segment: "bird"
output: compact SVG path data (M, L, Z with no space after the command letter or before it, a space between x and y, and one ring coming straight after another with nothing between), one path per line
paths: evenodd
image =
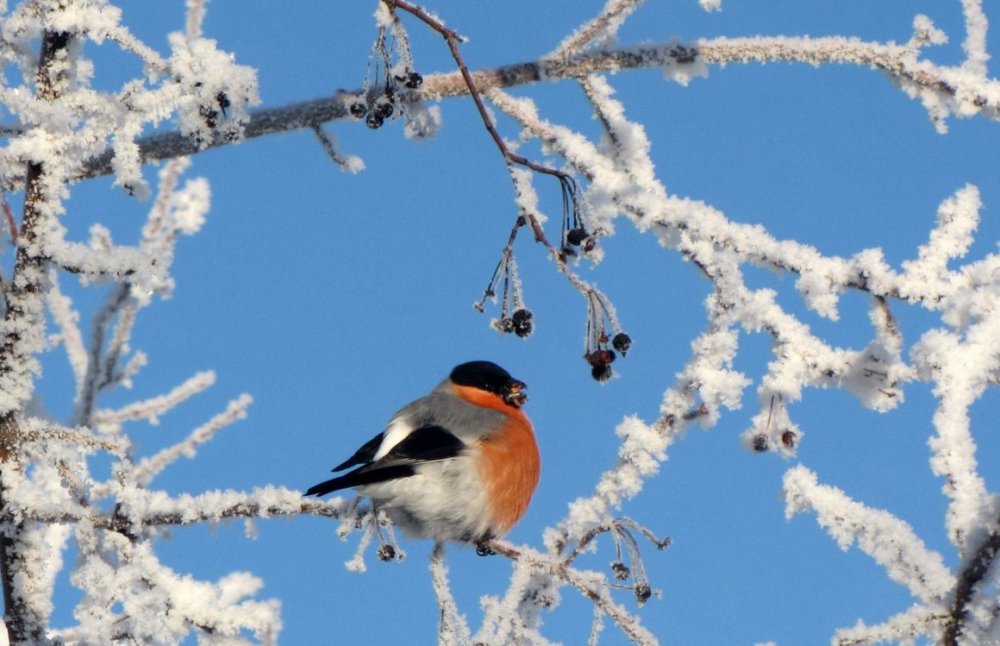
M310 487L305 495L319 496L352 487L359 495L370 498L375 509L384 509L394 524L413 538L432 538L437 545L449 541L484 545L492 539L502 537L523 517L540 478L540 457L533 427L522 408L527 399L526 385L493 362L480 360L458 364L442 382L427 395L403 407L390 420L384 430L357 449L353 455L331 470L337 472L356 467L348 472Z

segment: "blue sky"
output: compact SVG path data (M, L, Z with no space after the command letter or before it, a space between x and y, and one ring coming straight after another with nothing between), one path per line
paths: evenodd
M580 271L608 294L636 345L611 383L598 386L581 357L587 304L555 270L542 247L522 238L515 251L537 331L527 341L497 335L473 309L494 268L516 213L509 178L469 99L441 102L444 126L436 139L416 144L404 138L400 121L373 132L357 121L331 125L342 152L363 157L368 168L355 176L337 171L310 131L283 134L199 154L189 172L212 181L212 209L202 232L178 245L175 296L142 312L132 345L151 357L127 398L159 395L200 369L216 369L217 385L135 436L143 454L173 443L244 391L255 397L248 419L226 430L191 460L176 464L156 481L172 493L275 484L304 490L380 429L394 411L434 386L457 362L491 358L530 385L527 412L535 423L543 460L543 477L529 513L509 538L539 547L542 528L558 520L615 459L615 424L631 413L651 421L705 323L704 300L711 288L694 266L621 220L601 266ZM694 430L672 447L660 474L622 512L675 542L667 551L644 550L649 577L662 596L635 610L664 643L730 644L772 640L785 644L824 643L837 627L882 621L911 604L909 594L860 551L841 552L809 515L785 521L781 475L799 461L866 504L891 510L954 564L943 522L946 503L927 463L933 399L926 384L909 384L904 407L883 415L866 410L842 391L809 391L791 413L806 435L796 458L749 454L738 441L757 409L752 386L743 405L706 433ZM895 267L929 236L939 203L969 182L979 186L985 207L970 259L995 251L1000 234L1000 148L996 122L952 119L948 135L936 133L924 109L877 72L859 66L731 65L683 87L663 80L659 70L628 71L609 77L630 118L646 125L660 179L671 193L707 201L735 221L762 224L778 239L793 238L839 256L878 246ZM345 571L358 537L341 543L330 520L258 521L258 539L246 540L241 523L174 529L161 547L165 563L204 579L249 569L266 581L262 596L282 599L286 644L433 642L438 618L426 566L430 545L405 540L406 561L387 565L371 559L363 576ZM313 98L360 86L374 35L373 3L211 1L204 33L257 70L264 107ZM721 13L706 14L692 1L643 5L620 33L625 45L728 35L851 35L879 41L908 41L914 14L928 13L952 40L925 53L938 63L955 63L961 54L960 2L868 3L726 2ZM472 69L530 60L547 53L604 3L473 3L445 0L428 6L471 41L461 49ZM778 289L779 301L830 342L860 349L870 338L867 295L847 294L837 324L803 310L791 277L747 267L751 285ZM64 224L81 240L94 220L104 222L124 241L137 236L147 205L128 201L103 178L73 188ZM449 561L459 607L478 627L479 597L505 591L509 563L452 547ZM577 85L564 82L512 90L536 100L543 115L594 136L598 132ZM166 34L183 28L183 2L120 1L128 25L151 46L166 52ZM972 409L982 475L993 491L1000 485L1000 444L994 432L1000 404L994 391ZM592 620L589 604L566 588L562 606L544 617L543 634L567 644L584 643ZM64 418L72 408L71 379L58 352L47 357L40 391L51 414ZM417 70L427 74L454 69L441 38L407 19ZM736 366L756 382L769 359L769 338L743 334ZM134 64L105 47L95 51L98 79L114 87L135 73ZM936 319L920 309L895 306L908 348ZM558 216L557 183L537 181L545 212ZM64 586L56 621L68 622L73 591ZM585 565L604 569L614 553L606 543ZM101 290L91 289L77 302L86 321ZM619 643L622 635L609 624L604 642ZM543 160L536 145L521 152ZM518 133L502 120L505 136Z

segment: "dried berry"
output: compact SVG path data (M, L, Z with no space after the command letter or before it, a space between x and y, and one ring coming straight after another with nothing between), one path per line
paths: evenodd
M612 340L612 346L624 356L625 356L630 348L632 342L630 336L623 332L618 332Z
M781 441L784 446L789 449L794 449L796 444L797 438L796 434L791 430L785 430L781 435Z
M417 89L422 85L423 79L422 75L418 73L414 72L410 72L407 76L404 84L407 88L412 89Z
M600 349L592 352L585 357L592 366L603 365L609 365L614 362L616 356L614 351L605 349Z
M532 333L533 327L532 318L533 316L532 311L522 308L513 312L511 320L513 331L518 337L524 338L528 336Z
M612 375L612 371L610 365L604 364L596 364L592 366L591 374L593 378L600 382L608 381Z
M382 126L384 121L383 117L374 111L370 112L366 119L366 125L372 129L376 129Z
M612 562L611 568L615 578L622 581L627 580L631 574L630 569L625 564L620 561Z
M634 589L634 592L639 603L645 603L652 595L652 590L648 584L643 583L641 584L637 584Z
M578 227L568 231L567 234L566 239L568 243L574 246L579 246L587 239L588 235L587 231L583 227Z
M759 453L764 452L768 450L768 440L767 435L759 434L753 437L752 443L752 447L754 451Z
M493 322L493 326L499 333L507 334L515 331L515 325L512 319L507 317L503 317Z
M372 111L383 119L389 118L393 113L394 109L392 99L387 96L380 96L375 102Z
M354 117L358 119L362 118L367 114L368 110L368 105L363 101L359 100L352 103L349 108L350 114Z
M396 556L396 550L392 545L388 544L382 544L377 551L377 557L382 561L389 561L393 560Z

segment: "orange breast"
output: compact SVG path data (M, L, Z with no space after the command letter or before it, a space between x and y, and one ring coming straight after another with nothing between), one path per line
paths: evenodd
M538 482L540 471L540 458L531 425L526 416L518 409L508 407L509 421L503 429L491 435L481 444L478 465L480 474L487 486L492 515L493 530L499 537L511 529L524 514Z

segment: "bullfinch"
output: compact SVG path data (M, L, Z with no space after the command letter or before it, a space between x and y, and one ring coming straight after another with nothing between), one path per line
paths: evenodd
M413 537L480 544L507 533L524 514L540 477L540 458L531 424L521 408L527 398L525 384L491 361L474 361L458 365L431 393L407 405L393 416L385 430L360 447L351 457L334 468L335 472L357 466L353 471L310 487L305 494L319 496L351 486L358 494L370 498L376 508L385 510L394 523Z

